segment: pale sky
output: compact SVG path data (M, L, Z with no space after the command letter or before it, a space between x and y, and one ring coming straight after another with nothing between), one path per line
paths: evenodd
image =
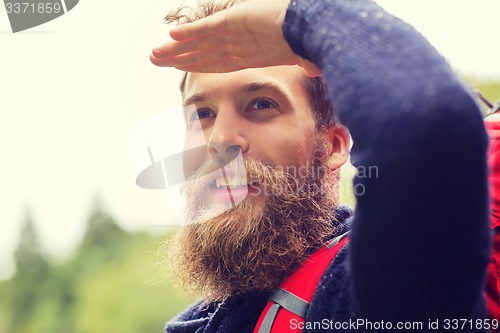
M179 1L167 0L138 1L134 0L82 0L73 10L58 19L22 33L11 34L6 11L0 10L0 148L4 154L0 176L0 278L12 274L11 254L17 243L20 225L26 210L30 211L47 252L58 259L69 254L81 237L90 208L98 196L106 207L126 229L158 232L165 229L158 226L171 222L172 209L167 192L140 189L134 185L128 154L128 133L151 116L163 111L175 110L181 104L177 88L180 75L174 70L155 67L149 63L148 56L151 48L160 44L167 37L167 28L162 22L163 15ZM450 62L462 74L500 79L500 46L498 39L500 28L500 0L377 0L388 10L414 25Z

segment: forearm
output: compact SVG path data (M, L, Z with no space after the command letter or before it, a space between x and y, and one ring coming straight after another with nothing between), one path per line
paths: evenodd
M383 11L373 1L352 1L348 0L324 1L301 0L293 2L288 11L284 26L285 36L295 52L319 66L328 84L330 95L341 122L348 127L353 138L352 161L355 166L377 170L377 174L364 174L355 179L356 187L365 191L358 197L350 251L355 296L361 317L381 319L430 318L437 314L454 318L471 313L480 296L488 249L486 165L485 156L487 142L481 117L475 104L443 58L412 28Z

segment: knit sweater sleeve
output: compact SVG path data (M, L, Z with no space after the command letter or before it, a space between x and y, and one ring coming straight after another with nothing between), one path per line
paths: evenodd
M352 161L359 171L354 183L357 202L351 239L349 264L352 277L352 299L359 317L367 319L399 320L441 318L469 318L482 300L482 287L488 256L488 201L485 158L487 138L478 108L446 62L424 38L409 25L392 16L370 0L291 0L283 27L285 38L296 53L319 66L327 82L330 98L338 113L338 119L350 130L354 143L351 153Z

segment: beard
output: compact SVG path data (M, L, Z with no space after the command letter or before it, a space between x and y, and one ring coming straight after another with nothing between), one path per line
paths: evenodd
M228 210L215 208L216 214L205 214L211 208L200 204L203 193L200 189L202 182L193 182L185 189L188 201L186 218L196 222L186 225L164 245L164 253L170 263L173 273L177 276L182 288L190 293L203 296L207 301L223 301L229 297L252 292L272 292L302 262L316 250L326 243L334 234L336 225L334 207L337 203L337 192L338 174L329 170L325 163L327 154L325 142L318 139L315 145L315 149L305 164L291 172L253 160L245 160L244 165L248 179L258 184L259 194L244 200Z

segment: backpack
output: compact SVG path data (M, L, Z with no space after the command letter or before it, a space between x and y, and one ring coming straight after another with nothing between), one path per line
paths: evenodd
M306 260L289 276L285 280L276 291L271 294L267 303L263 311L260 316L253 333L268 333L301 332L304 326L304 319L313 296L318 284L326 269L343 247L348 243L347 232L334 239L314 253Z

